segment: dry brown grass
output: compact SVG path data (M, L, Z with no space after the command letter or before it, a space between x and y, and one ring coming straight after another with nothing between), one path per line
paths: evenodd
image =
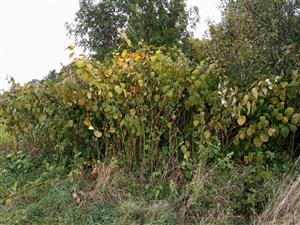
M290 182L283 184L282 187L278 187L279 189L277 197L270 203L258 218L255 224L260 225L300 225L300 176L297 176Z
M237 184L245 176L248 171L231 177L230 179L222 178L218 175L216 175L218 168L218 164L211 168L207 168L206 164L199 164L191 182L188 188L190 192L190 196L185 200L180 210L180 218L184 225L187 220L189 224L210 225L229 224L229 221L235 221L236 224L243 224L244 218L234 214L234 210L232 206L232 202L233 194L242 191Z

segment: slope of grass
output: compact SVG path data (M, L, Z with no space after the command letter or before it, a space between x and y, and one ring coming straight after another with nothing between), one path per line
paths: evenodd
M74 180L67 176L67 173L61 168L50 167L46 165L35 168L27 168L27 172L20 172L25 168L21 168L18 172L17 168L10 166L11 161L1 154L0 159L0 203L0 224L10 225L17 224L41 224L46 225L59 224L64 225L75 224L88 224L92 225L97 224L117 225L122 224L165 224L174 225L179 223L176 217L174 210L169 205L167 201L146 201L143 195L143 191L138 193L130 188L138 188L138 183L130 184L131 180L118 174L110 178L103 183L103 179L86 176L81 176ZM74 196L74 192L80 197L80 202L78 205ZM122 188L117 185L127 185Z

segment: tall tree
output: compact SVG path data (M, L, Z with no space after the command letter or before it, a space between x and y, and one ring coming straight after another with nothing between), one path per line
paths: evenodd
M76 15L75 19L75 23L71 24L66 24L67 29L69 33L75 37L76 43L85 48L97 54L102 55L110 51L112 47L116 46L118 42L118 28L124 29L127 23L128 19L128 13L121 0L107 0L101 1L97 3L93 0L80 0L80 8Z
M232 79L243 86L258 77L264 77L272 75L280 75L288 79L293 70L300 66L298 63L300 57L299 53L300 49L300 0L225 0L223 6L223 17L221 23L210 27L210 39L208 47L206 49L208 54L212 61L217 62L224 68L225 75L235 79Z
M91 0L80 0L80 9L76 14L75 23L71 24L67 24L67 29L70 34L75 36L77 44L86 48L97 54L100 58L112 49L119 45L118 29L122 30L128 35L129 39L135 43L142 41L147 44L158 45L172 45L177 44L189 35L188 28L188 13L185 0L103 0L99 1Z

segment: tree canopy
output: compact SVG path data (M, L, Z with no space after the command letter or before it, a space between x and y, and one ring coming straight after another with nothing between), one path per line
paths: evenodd
M67 24L67 29L70 34L75 36L77 44L90 50L101 58L108 52L115 48L120 44L119 40L118 30L125 32L131 41L137 44L140 40L147 44L159 46L162 45L175 45L179 43L184 39L189 36L188 27L189 22L188 19L189 11L188 13L185 0L108 0L97 1L93 0L80 0L80 10L76 14L75 23L71 24Z
M298 66L300 45L300 2L296 0L240 0L238 1L232 0L223 1L223 16L220 24L210 26L210 31L211 39L208 54L213 61L217 61L222 65L226 72L226 76L230 76L244 84L260 77L277 74L287 78L291 73Z

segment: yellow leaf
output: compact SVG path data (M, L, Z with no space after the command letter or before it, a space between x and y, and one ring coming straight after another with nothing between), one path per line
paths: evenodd
M12 199L8 198L7 200L6 198L5 205L12 205Z
M109 131L111 133L115 133L116 131L116 129L112 127L111 127Z
M90 120L91 119L86 118L84 121L84 124L89 127L93 125L92 124Z
M209 140L211 136L211 132L209 130L205 130L204 133L204 138L207 140Z
M81 68L85 66L86 62L83 60L80 60L76 61L75 65L79 68Z
M287 117L283 117L282 119L282 123L287 124L289 120L288 119Z
M257 137L253 139L253 141L254 145L258 148L262 146L262 140L261 142L260 138Z
M111 98L113 97L113 94L110 90L108 93L108 97Z
M275 132L276 132L276 128L269 128L268 131L268 135L270 136L274 136Z
M247 102L247 114L248 116L251 112L251 103L249 102Z
M239 126L243 126L244 125L246 121L246 117L244 116L240 116L237 121L239 125Z
M132 42L128 39L126 39L127 45L130 47L132 47Z
M292 115L294 112L294 108L290 107L288 107L285 111L285 112L288 117L292 116Z
M138 80L138 83L140 87L143 87L144 83L143 80Z
M251 91L252 94L255 99L257 100L259 95L257 89L255 88L254 87Z
M114 89L117 94L121 94L123 91L123 89L119 86L115 86L115 88Z
M137 53L136 52L133 56L135 61L137 61L141 59L141 56Z
M245 131L246 130L239 130L239 137L241 140L245 139L246 136Z
M295 125L299 122L300 118L300 113L297 113L293 115L292 118L291 123Z
M233 140L233 144L236 145L240 144L239 143L239 136L236 136Z
M87 94L88 99L91 99L92 98L92 94L93 93L89 92Z
M267 134L263 133L261 133L260 136L260 140L264 143L268 142L269 140L269 136Z
M173 123L172 122L168 122L167 125L168 128L171 129L173 125Z
M81 106L85 105L86 101L86 99L84 98L79 98L78 100L78 104Z
M194 127L198 127L200 123L200 121L198 120L194 120L193 123Z
M97 138L100 138L102 135L103 134L99 131L95 131L94 134Z
M127 51L128 50L124 49L121 54L121 55L124 59L127 55Z
M132 116L135 116L136 112L136 110L134 109L130 109L129 111Z
M249 96L247 95L246 94L243 98L243 103L246 104L247 104L249 100Z

